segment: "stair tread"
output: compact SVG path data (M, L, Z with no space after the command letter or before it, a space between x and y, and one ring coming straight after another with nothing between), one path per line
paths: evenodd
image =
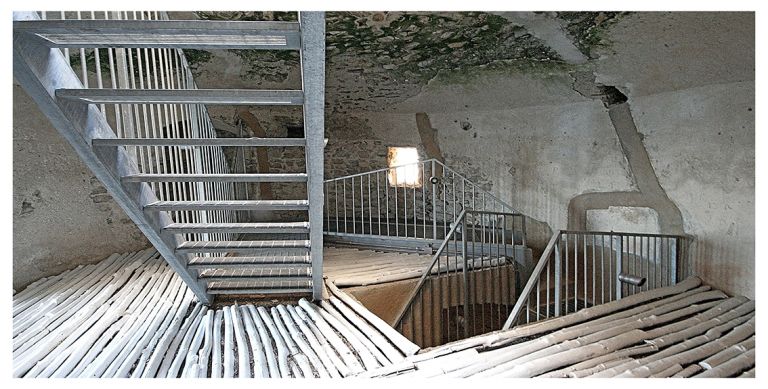
M160 47L210 49L300 49L300 28L298 22L262 21L161 20L31 20L29 21L16 21L13 26L15 31L25 31L41 37L52 47Z
M209 292L216 290L227 289L227 290L268 289L304 289L311 290L312 286L312 281L308 279L276 280L264 279L260 279L256 280L226 281L208 281L208 288Z
M249 147L264 146L281 146L285 147L296 146L306 146L306 138L96 138L92 140L92 146L96 147L107 146L234 146L245 146Z
M164 227L164 230L172 232L208 232L212 231L219 232L241 232L245 233L254 232L265 232L286 233L290 232L307 233L309 229L309 222L262 222L260 223L172 223Z
M253 256L238 256L208 257L194 257L188 262L188 266L193 267L208 267L243 266L264 265L269 266L276 265L295 265L299 266L306 265L311 265L311 259L306 253L302 255L275 255Z
M207 269L200 272L199 277L204 279L219 278L250 278L254 279L269 278L304 278L311 277L311 267L271 267L269 268L226 269Z
M155 173L149 174L144 174L139 174L123 176L122 179L125 182L163 182L167 181L182 182L195 182L204 181L227 182L307 182L307 173L253 173L245 174L241 173L219 174L159 174Z
M89 104L195 104L218 105L303 105L303 92L299 90L266 90L244 89L103 89L83 88L81 89L57 89L55 93L57 98L77 101Z
M216 248L304 248L308 248L310 244L310 240L256 240L252 241L246 240L240 241L189 241L181 243L176 249Z
M229 200L227 201L157 201L146 205L145 208L159 210L210 210L214 209L249 210L307 210L309 205L308 200Z

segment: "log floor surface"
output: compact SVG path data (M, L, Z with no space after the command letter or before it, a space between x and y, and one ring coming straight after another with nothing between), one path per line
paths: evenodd
M397 363L361 373L360 377L426 378L431 377L455 378L464 377L690 377L755 377L755 302L744 297L731 297L702 283L698 277L691 277L674 286L649 290L612 302L583 309L571 314L473 337L423 350Z
M214 309L201 305L177 275L153 249L117 255L95 264L86 265L37 281L13 295L13 376L18 377L475 377L755 377L755 303L742 296L731 297L702 283L696 276L673 286L646 291L620 300L583 309L568 315L478 336L417 352L418 347L386 328L352 298L334 287L330 299L317 304L305 300L275 306L229 305ZM352 270L357 258L344 260ZM332 255L326 265L333 265Z
M372 285L411 279L420 278L433 260L433 255L401 252L390 252L342 247L324 247L323 275L339 287L350 287ZM463 265L457 257L454 261L450 261L445 269L445 259L441 260L441 268L436 267L432 269L431 274L446 273L446 270L455 271ZM497 265L498 259L478 258L469 263L473 269L477 269Z
M229 305L214 310L197 302L194 295L153 248L138 252L114 255L99 263L81 266L58 275L39 280L13 295L13 377L345 377L401 361L408 354L412 354L419 348L391 331L380 331L374 321L364 319L369 313L343 295L318 304L302 299L298 303L273 306Z

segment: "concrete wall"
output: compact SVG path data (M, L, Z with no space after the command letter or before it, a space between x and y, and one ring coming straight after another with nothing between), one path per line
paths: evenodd
M14 83L13 90L14 103L13 112L13 286L17 290L35 280L86 263L99 261L112 253L134 251L147 247L149 243L135 225L114 202L101 184L84 165L67 142L58 133L20 86Z

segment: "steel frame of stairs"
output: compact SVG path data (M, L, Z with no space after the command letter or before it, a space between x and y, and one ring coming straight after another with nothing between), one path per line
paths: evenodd
M110 12L90 13L90 18L66 18L63 11L60 19L45 18L52 13L14 12L13 45L14 77L153 245L203 303L210 303L214 294L231 294L239 291L225 288L213 291L210 286L223 281L246 282L240 292L279 293L311 292L315 300L322 298L324 95L325 26L323 12L299 12L299 22L237 22L169 19L165 13ZM181 49L279 49L300 51L302 90L280 91L197 89ZM236 105L299 105L303 106L305 139L257 138L217 139L203 104ZM233 174L227 164L221 147L305 147L307 174ZM234 183L263 181L307 183L307 200L244 200L235 198ZM245 222L237 219L237 210L298 210L307 214L307 221L299 223ZM245 232L260 233L268 232L306 235L309 239L235 241L232 237ZM87 49L95 56L98 88L89 83ZM113 88L103 88L100 61L109 64ZM256 253L268 259L254 262L253 257L231 257L231 252ZM70 52L80 52L80 78L71 62ZM275 288L280 277L301 280ZM142 49L145 56L147 88L144 88ZM150 52L154 77L154 89L150 73ZM162 127L161 113L165 112L166 127ZM183 121L171 123L170 118L182 117ZM158 149L169 149L161 158ZM138 55L135 70L132 54ZM151 114L151 137L147 105Z

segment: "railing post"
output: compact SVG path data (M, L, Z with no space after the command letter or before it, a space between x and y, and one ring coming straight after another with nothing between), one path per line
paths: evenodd
M622 273L623 270L622 267L623 258L622 260L623 251L623 237L619 235L619 244L617 248L616 259L617 257L616 269L616 273L617 277L616 282L616 300L620 300L622 297L622 283L618 279L618 275Z
M555 280L554 285L555 289L554 294L554 304L555 308L554 317L560 317L561 285L562 279L561 260L560 241L561 233L558 233L558 237L554 247L555 264L554 265L554 274Z
M461 233L462 237L462 249L463 271L464 297L464 328L465 338L469 336L469 288L468 273L467 269L468 265L467 256L467 235L466 212L461 219L462 227Z
M670 284L672 285L676 284L679 280L678 279L678 266L679 262L678 260L680 256L681 252L680 247L680 238L675 238L671 241L673 241L675 246L674 251L674 256L672 256L672 263L670 264L671 270L671 280Z
M306 150L305 154L308 179L307 188L309 205L310 243L310 257L312 265L313 299L322 300L323 280L322 276L323 266L323 238L322 225L323 221L324 139L324 104L325 82L325 25L324 12L299 12L299 18L301 33L301 59L302 85L304 96L303 114L306 143Z
M437 199L436 190L437 184L432 180L430 180L432 188L432 214L431 214L433 226L433 239L438 240L437 233L436 207ZM431 165L431 174L433 178L437 178L436 171L436 165L435 160L432 160Z

